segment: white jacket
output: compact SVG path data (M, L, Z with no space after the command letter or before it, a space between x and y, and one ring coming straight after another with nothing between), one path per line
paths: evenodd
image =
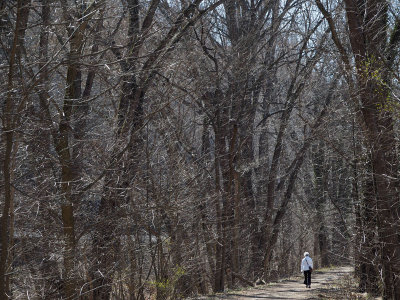
M312 269L313 267L313 262L311 258L312 257L307 256L303 258L301 264L301 272L308 271L310 266Z

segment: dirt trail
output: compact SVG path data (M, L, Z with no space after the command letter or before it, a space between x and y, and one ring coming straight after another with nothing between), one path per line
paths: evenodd
M311 289L305 288L302 277L298 277L291 279L287 279L280 282L271 284L246 291L237 292L233 292L226 295L219 295L200 299L214 300L218 299L235 300L254 300L277 299L328 299L324 297L332 291L332 295L338 292L338 288L336 285L340 282L349 278L353 270L351 267L340 267L324 271L313 271Z

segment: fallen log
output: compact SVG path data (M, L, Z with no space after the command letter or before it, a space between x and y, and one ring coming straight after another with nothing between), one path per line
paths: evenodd
M255 284L251 281L245 278L241 275L235 272L231 271L230 271L233 277L234 277L238 279L242 282L253 287L255 287Z

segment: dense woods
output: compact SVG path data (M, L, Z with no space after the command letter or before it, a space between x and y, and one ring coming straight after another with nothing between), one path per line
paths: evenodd
M360 291L380 295L385 299L400 299L399 94L400 1L395 0L95 0L4 0L0 2L1 187L0 268L0 299L178 299L251 285L258 279L272 280L299 272L303 251L310 251L317 268L343 264L354 265Z

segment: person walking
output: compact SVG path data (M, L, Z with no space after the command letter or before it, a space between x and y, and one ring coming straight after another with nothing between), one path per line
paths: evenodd
M304 283L306 286L306 288L311 288L311 275L313 267L313 262L308 252L305 252L304 254L304 258L302 259L301 266L301 272L305 273L304 274Z

